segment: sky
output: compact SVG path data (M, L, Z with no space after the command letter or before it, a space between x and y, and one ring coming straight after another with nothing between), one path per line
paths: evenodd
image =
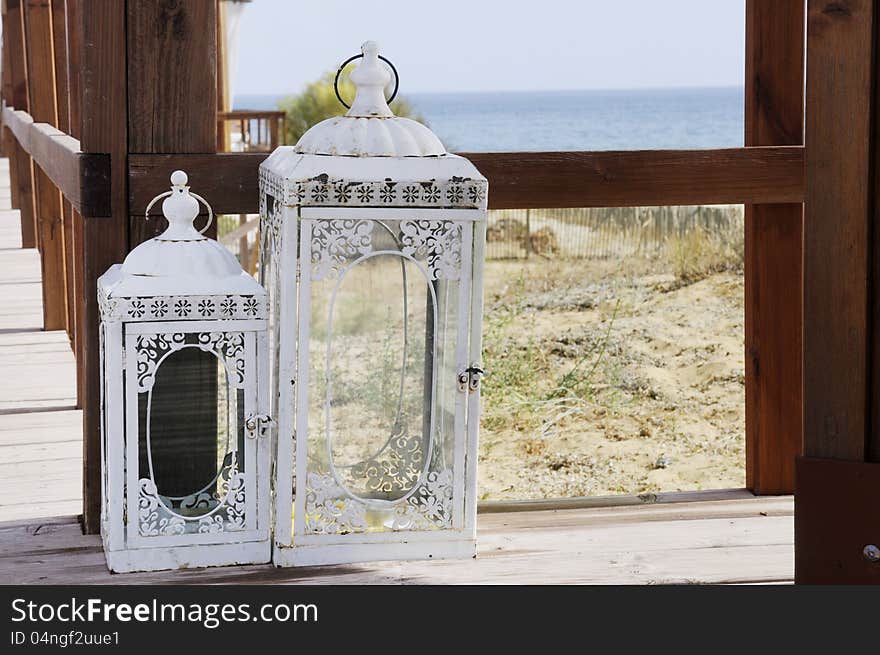
M235 94L280 94L296 92L355 53L365 39L378 41L381 53L394 63L401 76L401 94L422 92L660 88L743 85L744 68L745 0L470 0L438 0L431 2L412 0L254 0L246 5L241 16Z

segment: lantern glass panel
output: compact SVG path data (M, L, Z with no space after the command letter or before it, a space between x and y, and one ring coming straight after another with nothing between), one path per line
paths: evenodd
M139 477L152 481L162 514L171 519L210 518L215 515L221 521L229 519L228 513L237 500L230 497L230 479L238 479L246 472L245 423L245 389L235 381L240 373L230 368L235 362L204 348L207 342L204 334L180 334L174 348L157 362L151 383L138 389L138 428L142 438L138 441ZM187 521L180 523L182 531L189 533L206 529L204 521ZM223 335L228 340L245 339L240 335Z
M310 262L300 315L308 318L308 390L306 431L306 532L367 532L406 529L436 529L450 527L461 499L453 499L453 478L464 463L455 459L456 424L464 425L463 397L457 388L457 372L466 366L468 290L469 258L461 233L471 225L448 221L370 220L353 221L303 220L302 262Z

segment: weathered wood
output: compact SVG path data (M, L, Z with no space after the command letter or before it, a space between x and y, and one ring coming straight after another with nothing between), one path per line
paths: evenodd
M41 169L36 168L34 172L35 208L39 233L38 243L42 261L43 277L44 328L48 330L67 328L66 281L64 263L63 213L60 193ZM55 72L51 7L41 0L27 0L25 6L25 39L28 67L28 89L31 115L35 121L56 125L58 119L55 89Z
M26 517L34 518L79 512L80 507L81 445L81 413L74 409L74 361L64 333L60 331L45 332L39 329L42 320L40 282L40 258L36 250L17 250L18 227L11 220L12 212L0 211L0 268L5 276L0 295L0 370L4 371L0 379L0 477L0 521Z
M217 99L216 83L216 0L141 0L128 4L128 72L130 92L129 99L129 150L134 153L215 152Z
M34 123L32 118L24 112L8 107L3 111L4 121L19 142L33 158L34 162L49 178L76 210L85 214L101 216L109 214L110 184L110 159L106 153L82 153L80 142L71 136L46 123Z
M27 81L26 52L24 47L23 14L19 0L4 0L5 13L3 23L3 49L10 54L9 61L12 94L7 103L25 110L29 109ZM15 207L19 209L23 247L32 248L37 246L36 225L34 203L32 162L26 152L16 144L11 146L10 159L15 161L10 168L12 175L11 184L15 189L13 196L16 201Z
M791 500L754 499L711 503L690 503L669 507L627 507L482 515L478 521L477 559L461 560L370 563L363 565L282 569L269 566L254 566L125 574L124 583L351 584L471 584L475 583L516 584L596 584L791 582L793 572ZM66 583L118 584L121 576L108 574L98 538L80 535L75 521L19 521L0 526L0 582L29 584Z
M670 504L754 498L754 494L747 489L718 489L714 490L682 491L678 492L648 493L638 495L615 495L520 500L482 501L478 503L478 513L507 513L525 511L538 511L635 506L658 504Z
M465 153L488 179L490 208L518 208L636 206L714 204L755 202L768 203L789 203L803 201L803 147L768 147L724 150L521 153ZM133 210L138 211L157 193L165 188L170 171L179 168L187 170L191 180L212 203L217 213L256 213L258 209L258 167L267 155L263 153L227 153L207 155L131 155L130 160L130 199Z
M745 277L746 421L746 480L749 488L760 494L793 493L795 457L802 453L802 353L801 346L803 205L799 204L746 204L745 209ZM804 0L746 1L745 146L787 146L803 144Z
M115 0L90 0L79 12L76 28L80 45L81 131L80 135L82 151L89 153L107 153L111 162L111 194L109 215L89 215L83 212L82 241L82 305L84 321L82 328L82 346L83 468L83 502L84 528L93 534L99 530L101 465L100 458L100 382L98 329L99 318L96 294L96 280L109 266L122 260L127 251L128 202L127 198L127 127L126 3Z
M865 456L868 369L868 288L869 200L872 130L872 41L874 4L868 0L849 0L845 2L808 1L806 152L806 209L804 223L804 283L803 330L804 428L805 452L808 456L860 460Z

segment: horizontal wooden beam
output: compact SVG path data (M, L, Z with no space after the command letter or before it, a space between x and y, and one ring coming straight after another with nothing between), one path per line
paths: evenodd
M110 173L110 155L98 153L83 153L80 149L80 141L46 123L35 123L30 115L25 112L8 107L3 107L3 122L11 131L21 146L79 213L92 216L104 216L109 214Z
M489 201L492 208L596 207L731 204L750 203L799 203L803 201L803 147L758 147L714 150L666 150L520 153L464 153L489 180Z
M490 208L532 208L688 205L756 203L799 203L803 201L803 148L799 146L707 150L483 153L464 153L488 179ZM187 170L194 188L211 202L217 213L256 213L258 209L258 168L267 153L226 153L222 154L162 155L132 154L129 158L130 203L135 212L168 186L169 173L178 168Z

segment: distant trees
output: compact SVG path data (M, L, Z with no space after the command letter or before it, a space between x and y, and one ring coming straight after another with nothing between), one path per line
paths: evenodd
M333 87L335 71L326 73L318 80L308 84L302 92L279 101L279 109L286 112L286 144L295 144L306 130L324 119L345 114L347 110L336 97ZM398 116L408 117L424 123L424 119L415 113L414 109L406 100L398 96L390 106L393 112ZM341 96L350 104L354 97L355 91L354 85L345 74L340 77L339 89Z

